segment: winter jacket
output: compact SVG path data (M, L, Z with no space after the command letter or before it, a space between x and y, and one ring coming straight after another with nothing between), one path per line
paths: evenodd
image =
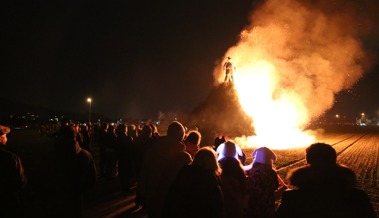
M320 168L309 166L302 167L295 170L289 177L290 184L296 188L295 190L286 191L283 193L281 203L276 212L276 218L314 218L319 217L332 218L360 218L358 217L372 218L376 217L375 212L369 198L365 192L355 188L356 179L353 171L343 166L336 165L334 166Z
M227 157L220 160L219 159L219 163L222 169L221 182L221 188L223 192L224 199L226 216L228 218L244 218L244 208L246 203L247 191L247 179L245 175L242 167L240 161L239 161L233 157Z
M19 209L19 193L26 183L26 179L21 161L19 156L9 151L2 145L0 145L0 217L15 217Z
M86 150L81 148L75 140L62 139L57 141L55 149L55 163L53 169L54 171L52 181L54 185L51 191L51 196L55 198L52 204L52 214L48 214L54 217L80 217L81 215L82 198L85 191L89 190L96 183L96 169L94 161L91 154Z
M212 170L203 169L198 166L190 165L185 167L180 171L169 192L167 198L163 215L164 218L220 218L224 217L224 207L222 191L221 191L219 179Z
M191 156L185 151L185 147L183 143L175 139L168 136L165 136L158 138L157 143L153 145L150 149L146 151L142 165L140 174L139 183L141 195L145 202L144 206L149 214L149 218L159 218L161 215L167 193L172 183L181 169L192 162Z

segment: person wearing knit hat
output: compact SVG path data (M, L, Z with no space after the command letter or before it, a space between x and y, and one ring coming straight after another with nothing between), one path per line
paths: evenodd
M227 155L228 156L232 156L236 158L237 159L239 159L239 156L243 156L243 153L241 148L236 144L230 141L228 141L219 145L216 151L216 152L218 155L218 160L222 159L223 158Z
M0 217L19 217L22 210L21 210L19 199L19 193L21 189L25 186L26 182L26 178L24 174L23 166L21 163L20 157L6 148L7 141L7 137L6 135L10 132L10 128L5 126L0 125L0 160L1 165L0 176L0 187L2 187L0 190Z
M256 163L267 164L272 165L274 160L275 162L277 159L277 158L276 154L269 149L270 148L265 147L261 147L253 151L252 157L254 158L253 164Z
M248 178L248 190L249 196L247 212L247 217L265 217L269 218L274 217L275 211L275 201L280 197L282 192L287 188L282 179L278 176L277 172L273 169L273 163L277 158L274 152L270 149L266 147L260 147L255 150L252 155L254 160L250 169L246 171Z
M228 141L222 144L224 147L219 156L224 157L218 160L218 161L222 169L221 180L221 188L223 192L225 208L226 218L244 218L244 212L245 200L247 196L246 176L241 162L238 157L237 150L237 145L230 141Z
M237 153L236 145L233 142L229 141L224 143L224 148L222 152L222 155L225 157L236 157Z

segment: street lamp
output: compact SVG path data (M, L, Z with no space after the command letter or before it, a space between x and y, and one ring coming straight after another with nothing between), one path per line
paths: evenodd
M91 98L87 98L87 102L89 103L89 121L88 125L90 125L91 121L91 107L92 99Z

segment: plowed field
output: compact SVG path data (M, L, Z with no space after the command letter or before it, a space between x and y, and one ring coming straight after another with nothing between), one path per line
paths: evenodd
M317 141L331 144L337 152L337 162L348 166L356 173L358 181L358 187L366 191L370 197L378 215L379 213L379 137L379 133L375 127L370 128L365 127L359 128L340 129L336 131L327 132L317 137ZM278 150L274 150L278 157L278 159L275 163L278 172L282 178L286 178L288 171L294 168L301 166L305 164L305 148L297 148L299 149ZM253 149L244 150L249 158ZM247 160L251 162L251 158Z

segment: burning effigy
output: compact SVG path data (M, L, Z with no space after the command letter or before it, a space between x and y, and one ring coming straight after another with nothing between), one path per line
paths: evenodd
M226 81L222 63L231 57L235 68L233 75L232 87L243 111L252 120L249 124L254 130L254 134L244 134L234 138L234 141L243 147L252 147L265 146L276 149L283 149L303 146L311 144L316 138L311 130L306 130L308 125L333 106L335 96L338 92L352 87L362 76L365 71L365 53L362 47L356 27L360 23L354 17L356 9L353 4L333 5L327 7L321 2L312 1L278 0L268 0L257 10L250 17L251 24L241 31L238 43L228 49L213 71L216 86L222 84Z

